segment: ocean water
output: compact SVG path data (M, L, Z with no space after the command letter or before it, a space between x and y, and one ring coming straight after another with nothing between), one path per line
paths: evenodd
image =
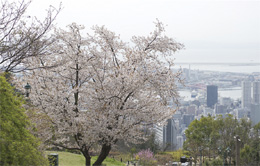
M235 100L241 99L242 94L242 90L241 87L232 87L234 88L229 88L221 89L223 88L218 89L218 98L220 99L222 97L228 97L234 100ZM183 101L191 101L195 99L191 97L191 91L189 90L180 90L179 92L178 90L180 97L181 97L185 100ZM205 101L206 99L206 89L203 93L199 92L198 95L204 95Z
M230 98L235 100L240 99L241 99L242 95L242 88L240 87L233 87L235 88L222 89L218 89L218 96L221 97L230 97Z
M225 72L237 73L246 74L259 73L258 75L260 76L260 67L260 63L189 63L177 63L175 66L176 70L178 68L185 68L193 70L206 71ZM242 93L242 88L238 86L239 87L225 88L219 88L218 91L218 96L221 97L229 97L234 100L241 99ZM180 90L179 92L180 96L184 98L185 101L194 100L191 96L191 92L192 91L184 89L186 90ZM206 95L206 91L204 89L204 92L199 94Z
M191 70L210 71L226 72L239 73L249 73L247 74L254 73L260 73L260 63L176 63L174 67L174 69L183 68L190 68Z

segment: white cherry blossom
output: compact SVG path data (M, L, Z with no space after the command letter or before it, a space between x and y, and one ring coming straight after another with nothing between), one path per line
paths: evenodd
M49 55L30 59L31 65L38 69L25 73L23 79L32 86L30 97L31 102L42 112L48 115L51 120L53 126L48 138L50 143L68 149L77 149L81 151L86 159L86 165L90 165L90 160L89 149L95 144L100 144L102 147L101 152L97 161L94 165L100 165L108 154L111 148L118 140L122 139L133 142L142 140L143 136L142 130L145 126L158 123L163 123L174 114L175 109L167 107L167 102L170 98L177 102L178 96L176 82L180 80L180 72L174 72L170 69L174 64L172 59L175 52L183 48L183 45L164 35L164 27L162 23L157 20L155 31L151 33L149 37L133 37L130 44L121 41L118 35L108 30L103 26L93 26L94 35L83 33L84 27L74 23L68 26L68 31L59 29L56 30L55 35L57 41L53 45Z

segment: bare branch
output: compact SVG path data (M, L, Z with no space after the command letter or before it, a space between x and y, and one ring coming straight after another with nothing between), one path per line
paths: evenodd
M26 2L23 0L20 2L14 3L16 2L9 3L8 1L2 2L0 9L0 70L8 72L19 72L28 69L30 66L27 65L26 58L38 56L45 54L48 47L54 41L50 35L46 34L51 30L53 23L61 9L61 6L57 9L50 7L47 13L45 20L41 22L36 18L26 17L24 14L31 2L32 1ZM31 23L27 25L30 21Z

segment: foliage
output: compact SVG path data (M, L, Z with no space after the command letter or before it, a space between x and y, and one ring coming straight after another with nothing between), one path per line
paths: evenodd
M252 134L249 142L242 148L240 152L241 158L241 162L245 165L259 165L260 163L260 122L254 126L251 134Z
M139 144L135 144L131 146L133 146L138 150L145 149L149 149L155 154L160 151L160 145L156 139L155 134L154 132L149 132L151 133L147 134L146 139L143 143Z
M211 141L212 140L211 137L214 130L213 118L209 116L210 117L203 117L199 120L196 120L192 121L188 128L185 132L186 138L186 140L184 144L184 149L188 151L191 156L194 157L196 163L198 156L200 156L202 150L204 150L208 149L208 154L210 154L210 150L212 146Z
M152 124L159 123L164 123L176 110L167 106L167 101L173 98L177 103L178 95L176 82L180 80L180 72L174 72L171 68L173 65L173 54L177 51L181 49L183 45L164 35L164 27L162 23L157 20L155 31L151 33L149 37L139 37L133 36L131 45L120 40L119 36L103 27L93 26L94 34L81 35L85 27L74 23L68 26L68 31L57 29L55 35L56 41L52 46L49 56L35 57L30 59L30 65L38 69L31 72L24 73L24 78L32 87L30 95L31 101L39 110L48 115L53 125L53 131L44 133L48 138L49 143L63 148L80 150L86 158L87 165L91 165L89 161L90 157L89 150L94 144L99 144L101 148L99 158L94 165L100 165L116 142L123 139L129 142L140 142L144 139L143 129ZM44 68L47 66L56 66L52 68Z
M244 147L245 148L242 148L240 152L241 156L241 160L243 163L243 165L249 165L247 164L251 165L250 162L251 162L253 158L252 154L253 156L252 150L253 152L253 148L246 144Z
M25 109L23 107L23 100L14 93L13 89L5 79L6 78L0 75L0 129L1 127L0 134L0 165L18 165L22 166L35 165L46 165L47 163L46 159L44 158L42 154L38 149L39 145L39 141L31 134L28 128L32 127L25 113Z
M221 116L215 117L203 117L199 120L195 120L190 124L188 128L185 132L187 138L184 144L184 149L188 150L191 156L194 157L196 163L199 155L206 156L210 159L215 156L218 156L222 158L225 156L225 158L229 157L229 160L235 161L236 145L236 141L234 138L235 136L239 136L241 140L238 145L240 148L244 148L241 151L241 163L255 164L258 160L259 163L258 157L259 153L253 149L259 148L259 142L259 138L256 131L252 136L251 129L251 122L246 119L242 119L239 121L231 116L233 115L228 115L224 118ZM230 149L229 152L226 150Z
M217 159L213 159L210 161L211 160L206 160L206 163L205 161L206 165L214 166L218 166L223 165L223 160L219 158L215 158Z
M154 157L153 152L149 149L145 149L147 150L142 150L138 152L135 156L136 160L139 160L139 163L144 166L149 166L156 165L157 162L155 158Z
M135 153L137 152L136 148L134 146L133 148L131 148L130 152L131 154L131 158L133 158Z
M180 161L180 158L184 156L186 156L186 158L189 158L188 154L187 156L188 152L181 149L179 149L179 150L171 152L167 152L171 154L172 154L173 160L174 161Z
M154 132L149 131L147 135L146 133L145 139L146 137L145 141L144 141L140 143L133 143L122 140L117 141L116 145L116 149L121 152L126 153L130 152L130 156L134 157L132 155L143 149L148 149L148 148L155 154L159 152L161 147L158 141L156 140Z
M157 164L160 165L166 165L164 164L170 161L174 161L171 154L165 153L159 153L155 155L156 161L157 159Z

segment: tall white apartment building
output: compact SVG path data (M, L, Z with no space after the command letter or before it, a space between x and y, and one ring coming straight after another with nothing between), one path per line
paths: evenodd
M254 82L253 83L253 103L256 104L260 104L260 82L258 81Z
M251 102L251 82L247 81L243 81L242 84L242 108L249 108L250 110Z
M255 125L260 122L260 104L252 104L251 107L250 119L251 119L253 125Z
M155 139L158 144L159 144L160 148L162 148L163 144L163 128L165 127L158 125L154 125L153 129L155 134Z
M175 149L179 150L177 149L182 149L183 147L184 139L183 141L183 136L179 135L177 137L177 148Z
M177 146L177 130L175 122L172 118L167 120L169 121L168 122L166 126L164 126L163 131L163 144L166 149L166 150L170 150L171 151L176 150Z

